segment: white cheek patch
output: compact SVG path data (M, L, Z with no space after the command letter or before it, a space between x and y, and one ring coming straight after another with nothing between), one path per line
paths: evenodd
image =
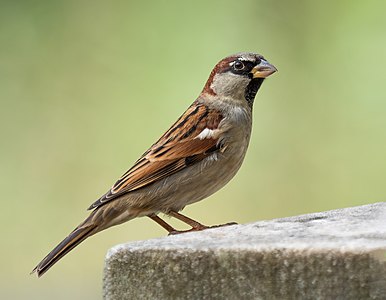
M212 129L205 128L200 134L195 137L196 138L197 138L201 140L211 138L215 136L215 130L210 130Z

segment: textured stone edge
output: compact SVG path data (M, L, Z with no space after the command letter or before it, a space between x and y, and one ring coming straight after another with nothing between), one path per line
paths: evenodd
M386 203L377 203L363 206L286 218L208 230L201 232L118 245L110 249L106 257L104 284L104 299L126 299L147 297L153 299L222 299L227 298L244 299L266 299L301 298L308 299L309 295L321 299L329 298L350 299L386 299ZM265 238L284 233L289 223L293 224L290 238L279 242L274 238L266 242ZM250 242L233 245L230 240L241 235L252 236ZM323 223L333 228L337 225L336 234L329 236L323 230ZM305 233L305 243L302 239L303 231L299 234L296 230L301 227L314 229ZM316 234L314 244L310 234ZM318 243L319 238L324 242Z
M110 259L105 268L104 293L105 299L122 299L122 295L127 295L124 299L139 298L146 294L151 299L208 299L212 297L216 299L253 299L257 298L266 299L294 299L308 295L322 299L334 298L349 299L383 299L386 294L386 248L381 248L368 251L358 251L318 249L303 250L283 249L276 249L257 252L253 250L237 252L230 250L203 251L167 250L148 249L129 253L122 253ZM210 282L217 287L204 291L202 287L202 282ZM124 269L127 276L115 271ZM106 286L107 282L114 282L114 286ZM150 283L154 284L156 288L148 288ZM313 274L317 269L318 273L313 279ZM232 289L235 285L239 286L238 290ZM364 269L370 271L364 276ZM204 270L197 265L205 265ZM219 274L223 274L223 278L217 278ZM243 262L240 267L239 261ZM245 264L246 259L249 263Z

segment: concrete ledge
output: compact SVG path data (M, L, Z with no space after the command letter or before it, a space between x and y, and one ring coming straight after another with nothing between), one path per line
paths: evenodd
M110 249L107 255L104 273L104 299L279 299L386 299L386 202L363 206L249 224L210 229L205 231L119 245Z

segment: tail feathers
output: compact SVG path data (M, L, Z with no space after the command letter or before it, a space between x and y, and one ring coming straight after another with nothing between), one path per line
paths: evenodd
M76 228L73 232L55 247L32 271L31 274L36 272L39 277L49 270L53 265L74 248L87 238L95 233L94 229L97 227L94 225L91 226L81 227Z

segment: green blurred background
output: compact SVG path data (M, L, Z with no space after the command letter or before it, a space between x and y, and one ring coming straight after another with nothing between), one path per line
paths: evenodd
M223 57L238 51L255 51L262 54L280 70L265 82L255 101L253 135L245 163L232 183L210 198L185 209L186 214L207 224L235 221L242 223L383 201L386 197L386 94L385 90L386 34L385 1L268 1L223 1L0 1L0 115L1 149L0 182L2 190L0 220L2 241L0 281L1 299L101 299L102 273L105 253L111 246L129 241L165 236L164 230L148 219L138 219L100 234L86 241L39 280L29 274L30 270L87 215L85 209L111 186L120 175L165 131L199 94L214 64Z

